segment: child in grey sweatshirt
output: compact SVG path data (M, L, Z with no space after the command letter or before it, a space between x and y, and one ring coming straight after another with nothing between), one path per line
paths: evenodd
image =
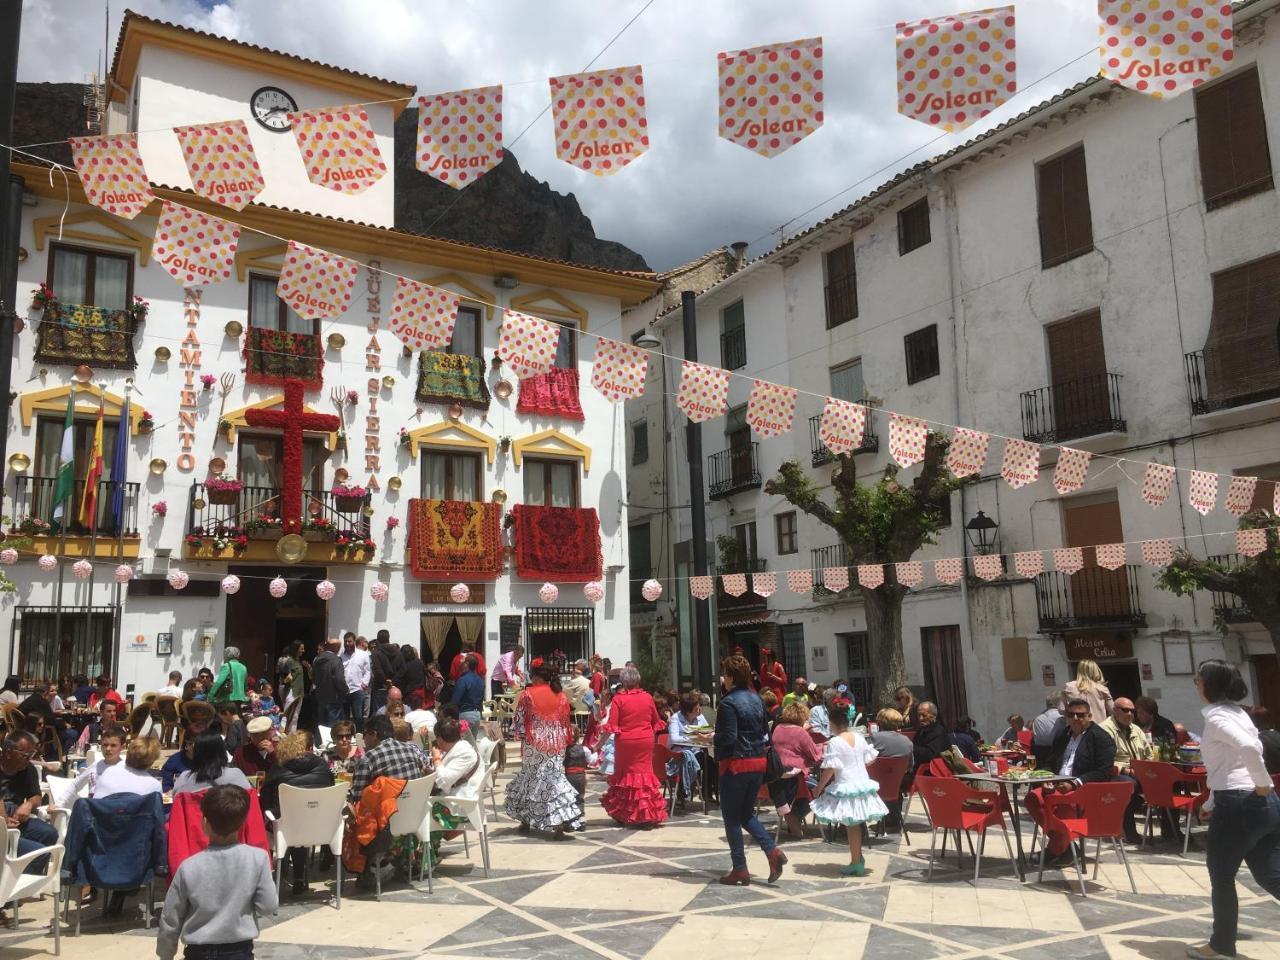
M202 800L203 828L211 846L182 862L167 893L159 926L157 953L161 960L174 960L180 939L185 944L185 960L253 960L253 942L259 932L257 917L277 912L279 902L266 852L238 842L237 836L249 812L248 792L234 785L212 787Z

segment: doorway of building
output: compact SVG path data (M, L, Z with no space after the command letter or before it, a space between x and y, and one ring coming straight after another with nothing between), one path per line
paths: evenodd
M461 652L464 638L475 642L477 651L483 649L484 615L421 614L422 639L419 644L420 655L425 662L436 661L442 674L447 678L454 657Z
M1256 655L1251 658L1254 668L1257 689L1252 691L1253 695L1252 699L1253 703L1267 707L1273 719L1280 718L1280 664L1275 654Z
M316 596L315 585L327 576L324 567L300 567L290 569L287 576L289 591L279 600L270 596L267 588L272 575L269 567L231 566L228 572L241 577L241 590L227 597L226 643L240 648L242 661L252 676L275 678L275 662L298 640L306 644L308 657L314 656L325 637L327 617L326 603Z

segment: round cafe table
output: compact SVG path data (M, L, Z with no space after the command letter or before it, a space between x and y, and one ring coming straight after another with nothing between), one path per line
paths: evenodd
M1074 777L1055 775L1035 778L1011 777L1006 774L971 773L957 775L957 779L971 783L988 782L997 784L1009 808L1014 829L1016 848L1016 856L1015 865L1020 882L1025 882L1025 856L1020 826L1021 813L1025 811L1025 805L1020 812L1020 804L1024 804L1026 792L1033 788L1065 782L1074 782Z

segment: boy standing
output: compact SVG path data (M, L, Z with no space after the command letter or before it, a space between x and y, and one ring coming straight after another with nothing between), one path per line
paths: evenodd
M174 960L180 937L185 945L185 960L253 960L253 942L259 931L257 917L277 911L278 899L266 852L238 842L238 834L250 811L247 791L232 785L211 787L202 801L203 827L211 846L181 863L168 892L160 920L157 953L161 960Z

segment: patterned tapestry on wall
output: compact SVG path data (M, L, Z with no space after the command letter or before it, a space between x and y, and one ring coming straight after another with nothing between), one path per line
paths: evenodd
M267 385L282 385L286 380L293 379L301 381L309 391L323 387L323 359L320 339L315 335L252 327L248 327L245 336L244 357L246 365L246 382Z
M473 409L488 410L490 403L490 393L485 380L485 364L484 359L465 354L450 354L428 349L420 354L417 387L415 396L420 402L450 404L456 402Z
M408 541L410 570L414 577L426 580L496 580L501 574L504 566L501 527L502 507L497 503L417 499L410 499L408 513Z
M516 575L524 579L560 582L584 582L601 579L602 559L598 516L594 508L569 508L517 505L509 512L513 520L516 557Z
M138 328L137 310L112 310L88 305L66 304L51 299L46 304L37 329L37 343L34 359L42 363L71 365L88 364L94 367L132 370L137 366L133 340Z
M519 394L517 404L517 413L540 417L559 418L582 423L585 419L579 397L579 374L577 369L565 368L553 368L543 374L519 381Z

